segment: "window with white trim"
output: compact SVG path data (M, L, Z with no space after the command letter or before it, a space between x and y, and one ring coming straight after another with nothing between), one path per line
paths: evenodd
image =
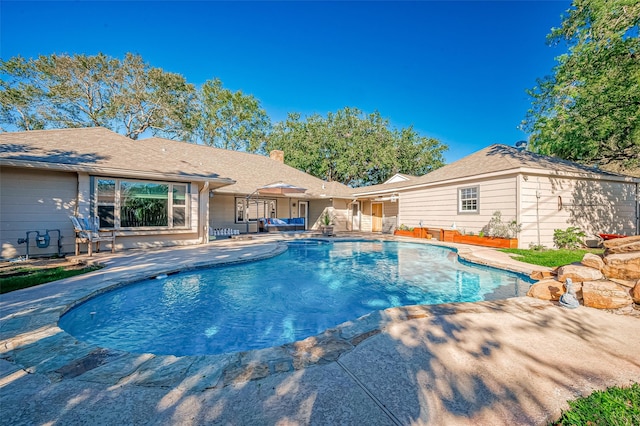
M179 183L110 178L94 177L93 181L94 201L94 215L99 218L100 228L127 229L154 228L187 228L189 221L189 199L187 195L189 191L189 184Z
M458 194L458 213L479 213L479 186L474 187L460 188Z

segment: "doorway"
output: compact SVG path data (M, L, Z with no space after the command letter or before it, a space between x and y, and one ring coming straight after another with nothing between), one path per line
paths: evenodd
M299 201L298 204L298 217L304 218L305 231L306 230L308 229L308 201Z
M383 203L372 203L372 232L382 232L383 214Z

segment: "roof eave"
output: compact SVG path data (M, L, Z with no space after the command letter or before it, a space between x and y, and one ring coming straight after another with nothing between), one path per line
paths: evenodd
M522 174L574 178L583 178L597 180L606 180L619 182L636 183L640 183L640 179L628 176L603 174L594 172L592 173L587 172L581 173L556 170L551 170L523 167L516 168L482 174L472 175L451 179L444 179L436 181L403 186L401 185L390 188L379 189L375 191L370 191L356 192L352 195L356 198L369 198L375 196L397 192L401 192L433 186L437 186L462 182L472 180L476 180L504 176Z
M82 172L91 174L108 176L141 179L166 180L181 182L209 182L210 186L220 187L235 184L235 180L228 178L215 177L210 175L203 175L176 173L172 173L145 171L140 171L107 167L92 166L71 164L41 162L18 160L0 159L0 165L3 166L44 170L71 172Z

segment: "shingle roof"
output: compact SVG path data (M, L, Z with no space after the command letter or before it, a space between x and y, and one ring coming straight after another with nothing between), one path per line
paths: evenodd
M245 194L251 193L259 187L281 181L308 189L305 194L312 197L330 197L349 196L351 189L336 182L328 183L270 158L265 156L221 149L160 138L149 138L135 141L104 128L89 128L66 129L5 133L0 133L0 164L17 166L28 164L33 167L85 171L98 174L127 177L143 175L157 179L162 176L166 179L209 181L218 185L228 185L219 189L219 192Z
M372 192L388 190L398 190L408 186L424 185L428 184L513 170L515 172L522 169L535 169L549 173L560 173L599 176L605 176L621 178L623 176L557 158L538 154L528 151L500 144L494 144L452 163L435 170L427 174L409 181L370 186L356 189L354 194L364 194Z

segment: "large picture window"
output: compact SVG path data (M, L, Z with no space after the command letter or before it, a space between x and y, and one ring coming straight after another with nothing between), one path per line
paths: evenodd
M250 199L248 202L248 208L246 198L236 198L236 223L243 223L246 219L250 222L254 222L261 218L275 218L277 210L277 203L275 199Z
M182 228L188 225L188 184L163 182L142 181L95 177L94 181L95 201L95 215L99 218L100 228L126 229L154 227L167 228Z
M479 187L475 186L475 187L460 188L458 196L458 213L479 213Z

